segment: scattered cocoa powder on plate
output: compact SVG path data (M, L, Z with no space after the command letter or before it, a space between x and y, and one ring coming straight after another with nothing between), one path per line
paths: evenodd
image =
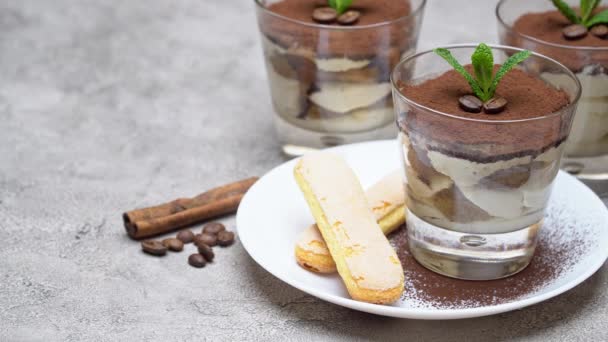
M405 290L402 299L414 305L444 309L456 309L471 308L508 303L528 297L539 291L568 271L570 266L576 262L586 247L582 238L562 238L560 229L573 229L562 227L541 230L539 241L535 254L529 266L522 271L510 277L502 279L487 281L472 281L455 279L440 275L429 270L420 265L411 255L407 246L407 234L406 229L400 229L388 237L396 250L403 266L405 275Z

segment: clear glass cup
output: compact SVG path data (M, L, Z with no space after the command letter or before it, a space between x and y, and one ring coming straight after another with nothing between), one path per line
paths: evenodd
M565 149L565 156L562 166L565 170L576 175L581 178L596 179L608 179L608 47L584 47L558 44L541 40L518 32L513 29L514 22L523 14L556 10L551 1L507 0L501 0L498 4L496 10L500 43L534 51L555 59L569 68L579 79L582 85L582 94L574 121L572 131ZM579 0L565 0L570 5L576 8L580 4ZM553 81L557 83L562 81L558 78ZM562 82L569 82L565 78Z
M393 0L409 3L411 14L394 20L371 25L342 26L317 24L295 20L270 11L267 7L278 0L256 0L258 20L273 106L276 130L284 152L289 155L300 155L309 148L317 148L361 141L394 137L395 131L391 95L390 72L402 57L415 51L424 8L425 0Z
M400 91L404 85L415 84L438 76L452 69L443 59L431 51L425 51L406 58L398 64L392 75L394 105L400 132L398 138L405 175L408 235L410 252L424 266L441 274L461 279L482 280L502 278L518 272L528 265L532 257L554 179L557 173L580 93L580 83L569 69L553 60L535 53L517 67L528 73L564 90L570 100L570 104L558 111L541 117L519 120L488 120L457 116L428 108L414 101ZM456 45L447 47L462 65L468 64L476 45ZM500 64L519 49L502 46L492 46L495 62ZM483 135L481 139L468 137Z

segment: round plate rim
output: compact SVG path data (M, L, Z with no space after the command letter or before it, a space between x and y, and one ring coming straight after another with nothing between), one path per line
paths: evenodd
M608 241L604 241L606 245L604 249L606 251L605 256L594 261L582 274L559 287L541 294L507 303L474 308L448 309L407 308L361 302L315 289L277 274L274 270L267 268L251 251L251 244L247 238L243 239L247 234L242 235L243 204L247 205L256 188L260 184L258 180L243 197L236 215L236 229L241 243L248 254L258 265L278 279L310 295L331 303L359 311L380 315L401 318L433 320L446 319L460 319L487 316L511 311L533 305L561 294L577 286L601 268L608 258ZM382 145L396 142L392 140L379 140L344 145L328 148L322 151L338 152L373 144ZM560 170L560 176L568 178L589 193L594 199L603 203L597 195L583 183L575 177ZM270 176L290 164L294 164L299 158L294 158L275 167L262 176L260 180ZM607 209L604 213L608 218L608 207ZM603 247L600 242L599 248Z

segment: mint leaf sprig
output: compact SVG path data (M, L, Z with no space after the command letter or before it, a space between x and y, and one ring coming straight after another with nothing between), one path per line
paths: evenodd
M500 81L504 76L508 72L531 55L531 52L527 50L521 51L511 56L504 62L495 75L493 75L494 60L490 47L483 43L478 45L471 58L472 63L475 75L474 77L459 63L449 50L443 48L439 48L432 50L438 55L448 62L453 68L465 78L471 87L474 93L481 101L486 102L494 97L495 92Z
M590 28L595 25L600 24L608 24L608 9L594 15L592 14L602 0L580 0L580 15L563 0L552 0L552 2L557 9L573 24L579 24L585 26L586 28Z
M328 2L329 6L333 8L338 14L339 15L344 13L348 8L351 4L353 0L328 0Z

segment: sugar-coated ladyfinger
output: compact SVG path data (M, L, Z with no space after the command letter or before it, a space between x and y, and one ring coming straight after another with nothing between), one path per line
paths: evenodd
M402 267L398 258L379 226L356 176L343 159L332 154L320 152L311 154L300 159L294 170L295 179L301 189L343 281L351 297L356 300L374 303L390 303L399 299L404 287L404 276Z
M366 191L367 198L376 219L385 236L389 234L405 223L405 201L403 185L403 178L401 170L396 170L383 177ZM332 273L336 272L336 266L322 237L318 229L316 224L312 224L301 233L296 243L295 250L295 254L297 263L308 270L320 273Z

